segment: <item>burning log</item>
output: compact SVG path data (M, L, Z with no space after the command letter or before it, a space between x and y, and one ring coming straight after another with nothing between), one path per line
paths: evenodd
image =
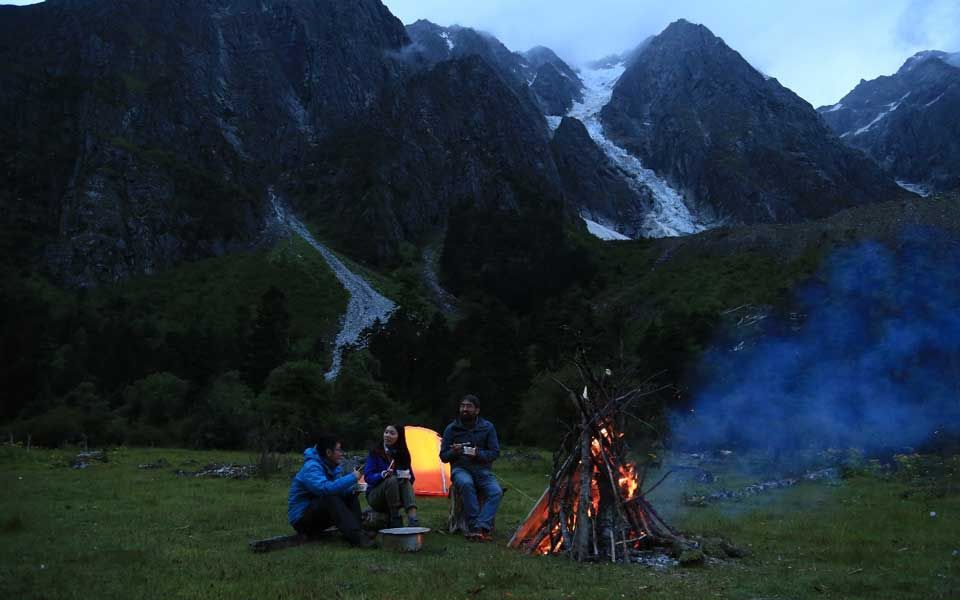
M507 545L532 554L565 554L578 561L628 559L631 551L692 546L697 544L685 540L659 516L643 495L642 488L645 473L628 460L624 440L624 413L629 402L651 391L639 389L619 396L611 393L603 379L580 367L587 384L581 394L567 390L580 415L580 423L566 436L554 458L554 467L549 486Z

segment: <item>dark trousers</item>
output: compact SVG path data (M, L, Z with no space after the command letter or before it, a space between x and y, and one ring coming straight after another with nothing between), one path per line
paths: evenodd
M307 535L317 535L321 533L332 525L336 527L352 545L362 545L366 539L361 529L361 510L358 496L353 493L348 496L323 496L315 497L299 520L293 523L294 529L299 533Z
M397 516L401 508L406 509L417 508L412 483L407 479L400 480L394 475L381 482L367 493L367 502L374 510L387 513L391 516Z

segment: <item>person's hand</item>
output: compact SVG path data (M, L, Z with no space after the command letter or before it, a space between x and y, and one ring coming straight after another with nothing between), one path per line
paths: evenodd
M363 470L362 466L358 464L354 468L352 472L358 482L361 482L363 478Z
M391 469L387 469L382 471L381 472L381 476L384 480L388 478L395 472Z
M455 443L451 445L451 450L453 454L458 456L462 454L463 450L463 445L458 443Z

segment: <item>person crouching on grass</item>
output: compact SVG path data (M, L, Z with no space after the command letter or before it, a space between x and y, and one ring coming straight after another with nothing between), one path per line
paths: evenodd
M459 404L459 418L448 425L443 433L439 456L442 462L452 464L451 477L466 513L469 528L468 539L490 542L494 518L503 495L502 489L491 471L491 465L499 457L500 449L496 431L492 423L480 417L479 399L474 395L465 395ZM478 492L484 500L482 509L479 504Z
M288 520L298 533L310 536L319 534L334 524L352 546L362 548L375 548L376 544L365 536L361 528L361 511L358 496L358 484L362 479L360 466L348 473L342 473L343 451L340 442L334 437L326 435L316 437L315 444L304 451L304 464L294 478L289 491L288 502Z
M415 477L411 467L411 456L405 440L404 427L390 424L386 426L383 433L383 442L371 450L366 460L364 470L364 478L368 486L366 496L368 504L375 510L389 514L389 528L402 527L403 523L400 514L400 508L406 509L408 526L419 526L413 486Z

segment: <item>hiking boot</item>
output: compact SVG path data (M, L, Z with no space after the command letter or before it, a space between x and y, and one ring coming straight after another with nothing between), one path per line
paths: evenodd
M483 534L482 530L476 529L471 529L469 532L465 533L465 538L469 541L474 541L479 542L486 541Z
M410 527L416 527L420 526L420 522L417 516L408 516L407 521L407 525Z
M375 541L371 539L365 538L356 543L351 545L355 548L360 549L375 549L379 548L379 544Z

